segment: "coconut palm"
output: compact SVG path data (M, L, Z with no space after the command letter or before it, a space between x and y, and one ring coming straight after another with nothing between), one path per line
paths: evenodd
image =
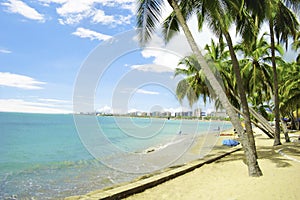
M293 49L297 51L298 50L300 49L300 31L298 32L297 33L294 38L294 41L292 45ZM300 63L300 53L299 53L296 59L296 61L299 65Z
M209 63L213 62L212 68L216 73L216 77L219 74L221 82L223 82L225 92L231 103L236 109L235 109L238 113L244 115L238 110L240 109L239 100L238 96L236 92L236 82L232 72L232 67L231 62L228 57L229 57L229 52L225 50L225 46L221 39L217 45L212 39L210 46L208 45L205 46L205 50L207 51L206 58ZM213 99L217 108L221 108L220 102L215 96L209 94L208 92L213 93L207 86L207 82L203 81L203 78L201 82L197 80L197 75L198 71L194 69L201 66L195 67L192 65L198 65L193 56L189 56L184 58L184 62L181 61L180 64L185 64L187 67L187 69L183 69L181 68L177 69L175 75L183 74L186 78L179 82L177 89L177 96L180 101L186 96L189 101L190 105L199 100L201 93L205 95L204 102L209 96L209 99ZM273 134L274 130L269 124L266 119L250 107L250 111L256 120L260 122L259 124L252 120L252 124L253 123L263 131L271 138L274 138ZM200 83L195 87L196 82Z
M193 104L199 100L200 94L202 97L205 104L208 97L212 98L209 89L207 82L208 83L201 67L199 64L195 55L190 55L192 56L187 56L180 60L181 61L177 64L179 65L183 65L186 67L184 68L176 68L174 76L183 75L186 77L180 81L177 86L176 93L177 97L181 103L184 98L186 96L188 100L191 108Z
M251 18L248 17L248 13L242 6L239 1L226 1L228 0L221 1L217 1L212 2L214 3L213 7L208 1L204 1L196 6L196 9L201 9L202 13L202 18L205 18L210 28L217 36L221 36L225 38L227 45L229 49L233 70L237 83L237 87L243 113L247 135L250 141L251 147L255 152L255 142L254 138L251 124L250 113L245 90L242 79L240 69L239 63L234 48L231 36L229 32L230 26L234 24L236 18L240 19L242 15L244 24L238 23L238 30L244 38L251 38L254 34L251 30L255 31L255 27L252 23ZM198 20L198 23L203 23L203 22ZM242 13L238 12L242 9ZM199 25L200 28L203 25Z
M279 68L280 72L280 78L279 76L280 85L279 89L280 105L280 110L283 116L289 116L293 119L293 111L297 110L300 106L300 76L299 72L300 70L300 66L298 63L294 62L292 63L287 63L281 67Z
M280 42L284 42L287 47L289 36L295 36L298 28L298 23L297 19L294 14L290 9L297 10L300 5L300 1L296 0L284 0L286 1L278 0L255 0L257 1L249 0L244 1L248 9L252 11L257 20L258 18L257 25L260 26L264 20L267 20L269 25L271 46L272 65L273 75L273 84L274 102L275 124L275 130L274 145L280 145L280 123L279 125L280 117L279 108L278 85L278 79L276 63L275 44L275 35L279 43Z
M244 52L245 58L240 61L244 63L244 67L242 71L244 76L244 80L248 81L247 82L248 87L248 99L254 107L259 112L267 118L266 108L269 108L270 106L264 104L271 100L272 88L273 88L272 79L273 79L272 72L270 64L271 60L270 50L271 48L264 38L265 34L255 43L254 41L249 47L245 49L243 45L238 45L238 48ZM285 64L284 60L280 57L284 54L282 47L276 44L275 49L278 55L282 55L276 57L276 63L283 65ZM287 131L284 131L286 142L290 141Z
M263 102L271 99L270 95L272 87L272 73L270 63L271 58L270 51L270 45L266 42L265 37L266 34L263 34L262 36L250 45L246 45L240 44L235 46L235 48L242 52L243 57L240 61L241 69L242 74L246 91L248 93L248 97L252 97L256 96L261 98L254 100L259 104L265 103Z
M206 79L200 66L194 54L183 58L177 65L184 65L186 68L176 68L175 76L182 75L186 76L178 83L176 93L177 93L177 97L181 102L186 96L191 106L196 102L197 102L201 96L205 104L207 99L214 100L216 108L222 108L222 105ZM228 61L229 52L225 50L225 45L220 43L216 44L212 39L211 41L211 45L206 45L204 49L208 52L205 57L212 70L215 74L223 88L232 105L239 108L239 103L237 99L236 89L234 89L234 78L232 75L232 68L227 61Z
M271 47L265 39L266 34L263 34L260 38L256 40L249 45L238 44L234 47L239 50L243 53L243 57L240 61L242 68L242 73L244 82L245 80L246 91L248 94L248 100L250 100L252 105L258 111L263 114L267 115L265 112L264 103L270 101L273 87L272 79L273 79L272 73L271 60ZM280 45L276 45L276 51L279 55L283 55L283 50ZM281 56L276 58L279 62L282 62Z
M237 111L240 109L240 101L238 97L237 90L237 83L235 77L233 76L233 72L231 62L229 59L229 51L225 50L225 46L223 41L219 38L219 44L216 45L214 41L212 40L211 44L204 47L207 52L206 56L209 61L213 61L221 76L223 80L223 84L225 89L226 94L234 107L238 109L236 111L243 115L244 114ZM236 45L234 49L239 50L248 51L243 55L249 55L241 62L248 63L255 63L257 62L261 64L268 61L267 54L263 60L262 58L263 63L259 58L252 58L251 55L252 51L256 52L256 56L260 55L259 52L266 54L268 48L263 48L263 46L267 46L262 37L257 43L254 42L251 47L246 47L249 45ZM254 123L271 138L274 138L274 130L269 124L267 120L260 114L250 107L249 108L252 115L256 120L260 122L259 124L252 120L252 123ZM248 95L248 100L258 100L258 94L253 94L249 95L249 91L247 89ZM247 86L249 85L249 80L244 76L243 78L245 81L244 85ZM260 113L265 110L263 105L260 105ZM264 72L268 78L270 73ZM259 51L254 49L262 49ZM257 48L256 46L261 47L262 48ZM271 84L269 79L269 86ZM257 98L253 97L257 95ZM249 101L254 105L253 102ZM243 76L243 70L242 73Z
M229 27L233 24L234 20L243 16L243 21L245 22L243 25L239 24L239 31L243 37L250 39L254 34L252 31L256 31L254 24L251 22L253 21L248 15L247 11L243 9L242 5L240 1L218 0L212 0L208 1L204 0L200 1L193 0L191 1L181 1L180 7L183 8L184 16L189 17L192 13L196 13L198 18L198 23L199 31L202 27L205 19L209 26L212 31L219 37L224 37L228 46L232 63L234 73L237 83L238 92L240 99L242 110L245 121L246 135L250 142L251 147L255 153L255 157L257 157L255 147L255 143L251 124L249 108L244 87L242 84L242 80L240 70L239 63L233 47L233 44L231 36L229 33ZM170 36L168 34L170 29L175 28L175 30L178 30L178 23L177 16L172 13L166 20L164 24L165 32L167 40ZM242 9L242 13L239 11Z
M222 84L224 87L225 92L230 101L233 106L239 110L240 110L240 105L237 92L237 84L235 76L233 75L233 71L230 59L229 60L230 56L228 49L227 51L226 46L222 39L223 38L219 38L219 43L216 44L212 38L211 41L210 45L207 44L204 49L207 51L206 58L208 62L212 62L217 72L219 73L222 80ZM216 104L218 105L219 103L218 99L214 99L216 100Z
M186 21L187 15L183 15L177 0L168 0L168 2L173 9L174 12L173 15L176 16L176 20L181 26L185 35L186 36L191 48L196 56L197 60L202 68L203 72L206 76L207 79L214 90L215 93L218 94L219 98L227 112L232 121L233 125L241 136L243 146L247 161L249 176L261 176L262 174L257 162L257 158L255 149L251 143L251 139L249 139L248 134L245 134L243 129L238 118L227 97L221 86L206 62L197 45L187 25ZM138 28L142 28L138 31L141 44L142 43L147 42L148 39L150 39L151 35L155 29L158 22L161 11L161 7L163 2L162 0L139 0L138 2L137 21ZM185 4L194 3L194 1L190 1L181 1ZM189 6L180 6L183 10ZM184 12L190 14L190 12Z

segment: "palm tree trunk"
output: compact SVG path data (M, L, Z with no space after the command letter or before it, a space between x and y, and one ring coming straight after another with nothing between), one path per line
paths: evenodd
M259 121L264 128L270 133L266 134L271 138L273 139L274 138L274 134L275 130L274 129L269 123L261 114L257 112L250 106L249 109L250 112L255 119ZM238 98L237 98L239 102L242 101Z
M278 81L276 65L275 56L275 48L274 29L274 25L272 19L270 20L269 21L270 34L271 40L271 52L272 60L273 78L274 99L275 109L274 107L275 119L275 127L274 142L273 146L281 145L280 136L280 122L279 105L278 86Z
M246 95L244 88L243 83L241 76L239 64L235 53L234 50L232 40L230 35L229 32L225 32L223 33L226 39L229 49L231 57L233 68L235 75L237 83L240 83L238 84L237 85L238 91L239 93L242 110L245 122L245 126L248 138L251 143L252 146L253 144L253 148L255 151L255 142L251 125L250 115L249 108L247 100ZM255 155L256 156L257 158L257 155ZM256 154L256 150L255 153Z
M283 131L285 138L286 142L290 142L290 138L289 138L287 126L285 121L281 118L281 122L283 130Z
M297 103L296 108L296 116L297 126L297 130L300 130L300 126L299 115L298 110L299 108Z
M247 162L249 175L252 176L261 176L262 174L257 162L256 153L253 149L250 144L249 139L245 133L236 113L233 109L223 89L216 78L206 62L197 45L189 29L176 0L167 0L173 9L179 22L180 23L190 45L197 58L198 61L201 66L204 73L215 92L218 96L220 101L221 101L222 105L226 110L229 116L234 127L238 132L241 137L242 141L242 145L244 150Z
M261 120L261 117L263 118L261 115L260 117L256 117L258 116L261 114L257 113L254 109L251 110L250 108L252 107L249 107L250 112L252 115L258 115L255 117L255 116L253 117L259 122L261 123L259 124L257 123L253 120L250 121L254 124L254 125L260 129L271 139L272 139L275 137L271 134L273 133L269 131L264 121ZM241 115L243 115L243 113L236 108L234 106L235 111L239 113ZM268 122L267 124L269 125Z
M274 129L263 116L258 113L251 107L249 107L250 112L254 118L258 120L265 129L268 130L268 131L270 135L269 137L273 139L274 138L274 134L275 130Z
M299 127L296 126L296 119L295 119L292 111L288 113L290 114L289 115L291 119L291 129L295 130Z

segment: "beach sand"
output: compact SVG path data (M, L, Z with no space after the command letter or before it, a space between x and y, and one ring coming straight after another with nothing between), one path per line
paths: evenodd
M199 168L184 175L168 181L145 191L126 198L128 200L170 199L174 200L195 199L226 199L230 200L237 199L270 199L274 200L278 199L300 199L300 144L297 140L299 133L293 133L291 139L293 142L286 144L282 138L283 145L275 147L272 146L273 140L268 138L256 128L256 142L259 160L258 161L263 173L263 177L249 177L247 167L244 162L244 155L242 150L236 152L210 164L206 164ZM229 136L221 136L220 140L232 137Z

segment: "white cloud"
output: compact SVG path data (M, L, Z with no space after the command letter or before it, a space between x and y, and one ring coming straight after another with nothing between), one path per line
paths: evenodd
M184 56L192 54L189 46L184 36L180 35L178 35L171 39L166 45L162 38L162 37L157 34L156 34L152 36L151 40L147 45L141 52L142 57L148 59L153 59L152 64L157 66L152 66L153 70L153 72L174 72L175 69L178 68L178 64L181 58L182 59ZM149 65L147 65L147 71L151 71ZM136 35L133 39L135 42L137 39ZM160 67L164 68L160 70L159 69Z
M85 15L81 14L79 14L63 19L62 18L58 19L58 22L63 25L68 24L76 24L80 22L81 20L85 18Z
M89 38L91 40L97 39L98 40L106 40L112 38L111 36L99 33L95 31L87 29L80 27L78 28L77 28L75 32L71 33L74 35L78 36L82 38Z
M13 53L9 50L5 49L0 49L0 53L8 54Z
M108 114L111 114L112 112L112 108L109 106L106 105L102 107L98 109L97 108L97 112Z
M70 0L38 0L44 4L42 5L49 6L49 4L54 3L59 4L63 4L69 1Z
M17 88L33 90L34 89L42 89L41 85L47 84L44 82L38 81L30 77L22 75L9 73L10 72L0 72L0 86L16 87Z
M146 49L142 51L142 56L145 58L149 58L154 57L153 64L165 66L174 70L178 65L178 61L182 58L177 55L171 53L163 49Z
M188 107L179 106L181 107L173 108L164 108L164 112L172 112L170 113L175 114L177 112L186 112L191 111L191 108L186 108Z
M62 24L75 24L79 22L84 19L91 19L92 22L97 23L101 23L106 25L127 24L129 23L133 13L135 13L134 9L136 4L135 0L116 0L118 1L110 0L38 0L45 6L49 6L51 3L60 5L56 9L57 14L61 17L58 21ZM120 14L114 13L114 15L108 15L104 14L103 10L99 9L99 7L113 7L118 9L115 11L120 11ZM131 11L131 15L123 16L124 10L128 10Z
M142 89L138 89L136 92L136 93L143 94L155 95L159 95L159 92L150 91Z
M77 1L71 0L67 0L69 1L61 2L62 6L56 9L57 12L62 18L58 21L62 24L76 24L80 22L80 21L93 15L93 4L94 2L90 0L75 0Z
M119 15L119 19L117 23L118 24L129 24L132 22L130 21L133 16L134 15L129 15L125 16Z
M131 11L131 13L135 14L135 13L137 9L137 5L135 0L131 0L133 1L125 1L128 3L121 4L121 8Z
M132 109L128 109L127 113L131 113L140 112L144 112L137 109L133 108Z
M50 103L64 104L68 103L68 104L72 102L64 100L57 99L53 99L43 98L39 98L38 101Z
M130 21L133 16L134 15L129 15L125 16L121 15L106 15L104 11L102 10L97 10L95 15L93 16L92 21L94 23L100 23L105 25L109 25L113 27L117 25L128 24L129 24L132 22Z
M62 5L61 7L57 8L57 13L62 16L67 16L68 14L81 13L90 12L93 4L94 4L94 1L88 0L79 0L73 1L75 0L70 0L68 1L62 2L57 2L57 1L54 3L61 3Z
M25 3L23 1L17 0L9 0L6 2L2 3L2 5L7 7L7 11L9 12L16 13L20 14L29 19L36 20L42 22L46 21L45 20L44 15L41 14L33 8L29 6Z
M72 113L71 109L66 109L67 105L63 108L54 104L44 103L34 102L26 101L22 99L0 99L0 111L5 112L17 112L36 113Z
M146 64L144 65L133 65L129 67L132 69L134 69L139 71L148 72L154 72L159 73L170 72L174 72L174 69L173 68L160 65L152 64Z
M105 25L115 23L116 21L114 17L115 16L110 15L106 15L104 11L102 10L97 10L94 15L92 21L95 23L107 24Z

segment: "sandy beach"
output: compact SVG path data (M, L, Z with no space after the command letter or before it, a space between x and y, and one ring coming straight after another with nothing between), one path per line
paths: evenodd
M236 147L227 147L222 145L223 139L236 139L237 137L231 134L232 130L225 131L218 139L216 144L212 150L203 160L195 161L195 163L204 163L204 164L189 172L160 184L155 184L155 186L145 190L143 192L132 195L126 198L128 200L170 199L175 200L206 199L251 200L249 199L266 200L264 199L280 200L285 199L296 200L300 199L300 194L299 190L300 184L300 142L298 139L300 132L290 134L291 139L291 143L286 143L282 137L282 144L284 145L273 147L273 139L270 139L255 127L255 138L259 160L258 161L263 173L263 177L249 177L246 164L244 162L244 154L241 148L241 144ZM121 191L131 190L136 187L146 184L158 178L156 176L163 176L167 177L186 167L192 166L194 162L190 162L185 166L163 172L159 174L145 178L142 177L130 183L125 183L111 188L91 192L85 195L69 197L65 199L72 200L85 199L99 199L106 198L110 199L111 195L117 194ZM198 138L198 140L190 150L193 154L203 143L203 138ZM229 152L235 152L216 160L213 157L227 154ZM118 196L112 199L120 199Z
M256 142L259 159L259 164L263 172L263 176L258 178L248 177L247 168L244 162L243 155L243 151L238 151L219 160L201 167L189 173L171 180L145 191L126 198L127 200L154 199L170 199L174 200L191 199L270 199L300 199L300 144L297 140L299 134L291 134L292 143L285 143L282 138L283 146L272 147L273 140L268 138L258 130L256 128ZM220 140L231 137L222 136Z

